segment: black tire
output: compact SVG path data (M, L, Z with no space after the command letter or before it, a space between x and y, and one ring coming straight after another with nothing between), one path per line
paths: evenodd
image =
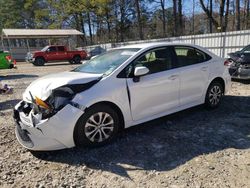
M120 128L120 120L118 115L110 106L102 104L98 104L91 107L81 116L76 124L74 131L74 139L76 146L83 146L94 147L101 146L105 144L109 143L114 140L117 136ZM104 122L100 124L96 126L94 125L97 125L93 122ZM105 138L103 132L103 130L105 134L109 136L110 137ZM104 140L100 141L100 137L104 138ZM99 118L102 117L104 118L104 120ZM113 123L109 123L109 121L112 122L113 120ZM106 117L106 114L110 116ZM105 122L107 125L104 126ZM102 127L106 127L105 129ZM103 117L105 116L106 118ZM100 128L95 128L98 127ZM111 130L112 127L112 132ZM90 139L93 138L92 140Z
M76 64L80 64L81 62L81 57L78 55L77 55L73 57L73 62Z
M217 108L220 104L223 96L224 95L224 91L223 87L221 83L214 81L216 82L212 82L209 86L207 90L205 101L205 104L206 108L211 109Z
M73 60L69 60L70 65L71 64L74 64L74 61Z
M38 66L42 66L46 63L45 62L44 58L40 57L38 57L38 59L37 57L33 63L33 65Z

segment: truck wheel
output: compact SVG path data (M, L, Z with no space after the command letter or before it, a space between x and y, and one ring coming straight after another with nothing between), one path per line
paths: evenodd
M45 64L45 60L43 58L39 57L38 58L37 57L33 63L33 65L38 66L43 66Z
M73 57L73 62L76 64L80 64L81 62L81 57L78 55Z

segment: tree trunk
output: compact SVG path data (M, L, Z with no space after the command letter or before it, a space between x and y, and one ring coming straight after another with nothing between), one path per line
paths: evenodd
M120 9L121 18L120 23L120 32L119 30L120 34L120 38L121 42L124 42L124 31L125 27L124 23L125 15L125 1L123 0L121 0L120 3L119 7Z
M92 31L91 25L90 12L87 12L87 17L89 32L90 40L91 46L93 44L93 40Z
M220 0L219 16L219 26L221 33L223 31L224 25L223 20L224 10L225 0Z
M111 31L110 20L110 16L108 12L106 12L106 18L108 33L108 42L111 42Z
M118 42L119 40L119 28L118 15L118 11L117 13L118 7L116 7L115 10L115 19L116 17L115 22L115 29L116 37L115 41Z
M174 24L174 32L173 33L175 37L178 31L177 30L177 0L173 0L173 10Z
M210 0L209 6L210 6L209 10L210 8L209 12L210 10L209 23L209 30L211 34L213 31L212 19L211 19L213 15L212 16L213 12L213 0Z
M178 0L178 34L179 36L182 35L184 28L183 28L182 13L182 0Z
M140 40L143 40L144 39L142 27L141 12L141 10L139 0L135 0L136 11L137 13L137 18L138 28Z
M249 29L250 25L250 18L249 5L250 4L249 0L247 2L247 18L246 29Z
M236 16L235 14L236 18L236 30L240 30L240 1L238 0L236 0Z
M227 31L228 21L229 8L230 0L227 0L226 3L226 9L225 14L224 18L225 16L224 21L224 26L223 31L226 32Z
M165 7L165 0L161 0L160 2L162 10L162 25L163 33L163 37L166 37L166 22Z
M80 16L80 18L81 30L83 34L83 36L80 36L85 45L87 45L87 42L86 35L84 26L83 15L82 13Z

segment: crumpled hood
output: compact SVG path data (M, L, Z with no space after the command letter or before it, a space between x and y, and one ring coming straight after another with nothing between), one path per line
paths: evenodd
M84 84L90 82L99 78L103 75L101 74L93 74L77 72L60 72L62 73L51 74L40 78L36 80L29 85L25 91L23 95L23 100L30 102L31 100L30 92L34 98L37 97L43 100L45 100L49 97L52 92L52 90L64 85L69 84Z

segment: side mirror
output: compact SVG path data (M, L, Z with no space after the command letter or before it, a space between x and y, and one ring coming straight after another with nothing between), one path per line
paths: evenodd
M135 82L139 82L140 79L138 79L142 76L147 75L145 74L149 73L149 69L148 68L143 66L138 66L140 67L135 67L134 73L134 77L133 81Z
M139 77L145 75L149 72L149 69L148 68L143 66L138 66L140 67L135 67L134 74L135 77Z

